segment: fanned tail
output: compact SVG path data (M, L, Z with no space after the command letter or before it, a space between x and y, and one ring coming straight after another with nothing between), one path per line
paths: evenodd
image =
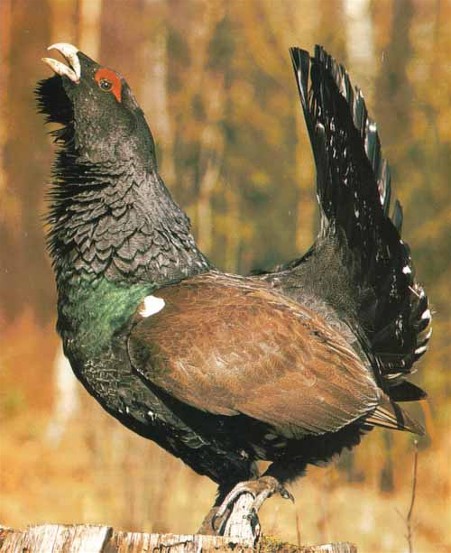
M426 352L431 332L431 315L426 294L421 286L417 283L408 245L401 238L403 213L399 202L395 201L391 211L391 180L389 164L382 158L380 141L376 125L369 117L361 90L353 87L346 71L321 47L317 45L313 59L304 49L292 48L291 55L302 106L313 151L317 174L317 193L321 211L321 231L315 244L306 256L287 265L282 269L294 271L309 262L328 240L341 244L338 248L350 251L342 256L354 297L349 299L353 305L358 324L377 362L381 385L394 401L408 401L422 399L426 393L403 378L412 371L413 364Z

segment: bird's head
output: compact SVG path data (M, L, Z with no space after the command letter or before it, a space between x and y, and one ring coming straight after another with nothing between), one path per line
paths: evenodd
M66 64L51 58L42 59L54 72L54 76L39 83L36 91L39 110L47 116L47 121L64 125L55 133L58 140L72 147L81 161L89 163L109 162L116 160L133 159L135 165L147 167L155 165L154 148L153 139L143 113L135 99L131 90L123 76L111 69L100 65L78 50L75 46L65 43L59 43L49 46L49 50L56 50L65 58Z

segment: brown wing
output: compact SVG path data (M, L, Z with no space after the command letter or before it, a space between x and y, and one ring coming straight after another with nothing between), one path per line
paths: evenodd
M336 430L356 419L373 411L378 403L380 393L368 369L338 333L316 314L266 287L243 279L211 274L188 279L177 285L165 287L155 292L155 296L164 299L165 305L158 313L142 318L139 314L129 340L129 351L132 364L141 375L176 398L199 409L216 414L231 415L242 413L272 425L286 436L300 436L306 433L318 434Z

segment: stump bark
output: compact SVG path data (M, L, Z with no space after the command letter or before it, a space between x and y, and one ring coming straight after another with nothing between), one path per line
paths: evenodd
M151 534L136 532L115 531L111 526L45 524L27 527L23 532L0 526L0 553L160 553L204 553L233 551L235 553L357 553L356 547L349 543L339 543L310 546L296 546L263 537L256 542L242 538L224 537L200 535Z

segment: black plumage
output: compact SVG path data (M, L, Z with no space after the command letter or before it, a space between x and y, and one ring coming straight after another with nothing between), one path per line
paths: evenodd
M63 125L54 134L59 145L50 197L49 250L53 260L58 290L58 329L75 374L108 412L134 431L152 440L219 484L218 504L228 505L244 488L263 498L276 491L288 495L283 485L303 472L308 463L325 462L344 448L358 444L363 433L377 426L421 432L421 427L401 410L396 401L421 399L425 392L405 380L416 360L424 353L430 334L430 313L423 289L416 283L408 249L400 238L402 212L397 202L391 219L389 214L391 189L389 167L381 156L379 138L374 124L368 117L361 93L352 87L345 71L319 46L313 58L300 49L291 49L292 58L317 170L317 187L321 213L321 230L312 248L302 257L270 272L243 278L219 272L199 250L192 235L188 218L176 205L157 172L154 143L143 114L122 75L101 66L69 44L55 45L70 65L46 59L57 75L37 85L38 105L49 121ZM273 461L264 477L258 477L257 460Z

